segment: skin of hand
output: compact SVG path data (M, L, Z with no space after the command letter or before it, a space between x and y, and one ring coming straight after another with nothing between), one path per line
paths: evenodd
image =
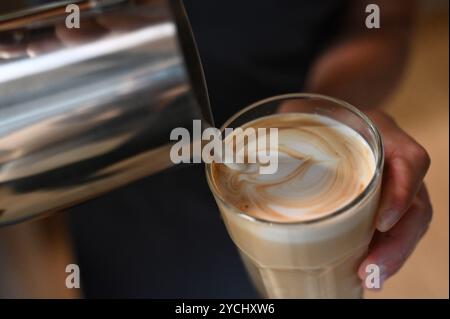
M381 281L397 272L411 254L416 245L425 233L432 219L432 208L429 196L423 180L430 165L430 158L425 149L395 124L393 119L380 110L372 110L366 112L380 130L383 140L385 152L385 163L381 199L379 210L376 221L376 231L371 243L368 256L362 263L358 272L363 280L367 274L365 270L368 264L377 264L380 268Z
M379 108L399 81L407 59L415 12L415 2L408 0L391 1L387 0L373 2L379 5L381 16L381 29L366 29L364 23L366 15L365 10L366 3L362 1L353 1L346 19L346 25L336 42L318 58L312 68L307 85L307 91L330 95L343 99L362 109L374 122L381 132L385 150L385 163L381 199L376 221L376 230L366 258L361 264L358 273L363 282L367 275L365 267L369 264L379 265L381 283L400 269L428 228L432 215L432 206L423 180L430 164L430 158L425 149L399 127L393 120Z

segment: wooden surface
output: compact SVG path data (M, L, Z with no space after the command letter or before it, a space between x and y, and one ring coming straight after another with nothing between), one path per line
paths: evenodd
M417 140L426 147L431 156L432 164L426 179L429 188L434 210L434 216L429 230L411 257L400 271L386 283L383 290L377 293L367 293L366 298L449 298L449 292L449 141L449 124L448 119L449 113L448 32L448 15L442 12L426 12L422 13L414 40L413 51L410 64L405 75L405 79L400 89L391 100L387 109L402 127Z

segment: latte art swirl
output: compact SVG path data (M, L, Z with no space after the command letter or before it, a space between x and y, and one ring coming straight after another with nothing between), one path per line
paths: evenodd
M315 114L299 113L288 113L268 116L249 123L244 127L265 128L278 127L278 169L275 174L263 175L258 173L257 164L240 164L238 168L224 164L214 163L212 170L213 181L224 198L228 203L247 214L264 220L282 222L292 222L316 219L332 213L350 202L363 192L369 183L375 171L375 159L367 142L355 131L346 125L327 117ZM234 139L226 139L224 143L231 143Z

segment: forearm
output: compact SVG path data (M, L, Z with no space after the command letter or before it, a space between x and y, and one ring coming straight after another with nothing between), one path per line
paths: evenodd
M372 108L381 106L399 83L408 60L408 55L413 24L414 11L413 7L403 9L399 15L397 8L389 8L384 11L380 4L381 10L382 23L380 29L364 29L364 8L357 8L359 14L357 20L354 15L349 25L354 27L347 28L332 47L324 52L316 61L312 67L307 81L305 90L337 97L347 101L361 108ZM359 29L353 26L359 22Z

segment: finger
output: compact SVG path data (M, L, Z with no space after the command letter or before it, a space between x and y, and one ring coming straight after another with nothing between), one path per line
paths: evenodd
M432 209L427 191L424 185L422 185L410 208L403 218L390 230L384 233L380 232L376 233L370 247L368 255L360 266L358 273L360 277L364 280L366 275L366 267L371 264L378 265L380 270L380 279L381 283L387 278L391 276L397 272L411 254L420 239L425 233L428 228L432 215Z
M392 228L409 208L418 191L428 169L430 165L430 159L424 148L420 146L417 142L404 132L387 116L380 115L385 118L382 118L378 115L375 121L379 127L384 140L385 152L385 164L383 178L383 187L379 211L376 222L376 226L379 231L384 232Z

